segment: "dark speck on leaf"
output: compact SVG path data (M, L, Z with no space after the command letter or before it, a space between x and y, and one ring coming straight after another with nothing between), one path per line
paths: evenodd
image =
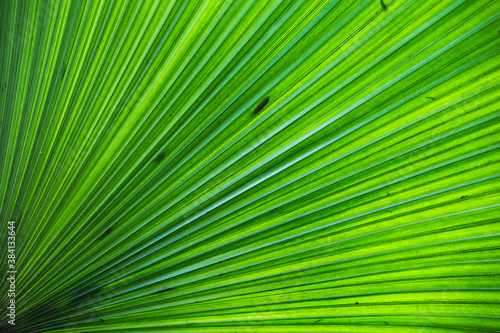
M354 303L357 305L358 305L358 302Z
M316 323L322 321L322 319L318 320L317 319Z
M387 9L387 7L383 1L384 0L380 0L383 10L386 11Z
M158 162L162 161L165 157L166 153L165 155L165 152L163 152L159 154L158 155L155 159L156 162Z
M107 229L106 229L103 234L99 237L99 240L101 240L108 236L112 231L114 229L111 227Z
M388 325L388 323L384 321L385 324Z
M165 287L160 290L154 293L157 294L162 293L173 290L174 289L169 287Z
M466 194L465 196L461 196L460 199L464 199L468 198L468 197Z
M435 100L435 98L428 96L425 97L432 100Z
M255 109L253 112L254 114L258 114L267 104L269 101L269 96L266 96Z
M62 78L64 78L66 70L66 65L67 64L63 63Z

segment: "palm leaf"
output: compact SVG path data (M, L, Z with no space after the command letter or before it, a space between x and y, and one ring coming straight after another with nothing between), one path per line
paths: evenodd
M370 1L89 1L35 0L0 2L1 241L0 248L5 264L8 258L8 220L16 223L16 326L8 324L8 265L2 265L2 331L35 332L484 332L500 331L500 224L499 1Z

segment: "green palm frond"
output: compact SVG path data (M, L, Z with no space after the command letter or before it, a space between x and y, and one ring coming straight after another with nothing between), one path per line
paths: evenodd
M500 1L403 0L165 1L4 0L0 2L0 184L2 332L474 332L500 332ZM9 220L15 224L15 326L8 323L9 285Z

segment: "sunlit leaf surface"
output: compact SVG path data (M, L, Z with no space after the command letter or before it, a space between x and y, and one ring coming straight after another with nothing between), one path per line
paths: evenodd
M500 2L495 0L387 0L199 1L129 0L1 0L0 5L0 199L2 332L264 332L500 332ZM8 325L7 236L7 221L16 222L16 326Z

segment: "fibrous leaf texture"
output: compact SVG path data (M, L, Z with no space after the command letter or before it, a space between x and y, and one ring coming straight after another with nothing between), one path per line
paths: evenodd
M0 1L0 251L2 332L261 332L500 332L500 69L500 3L496 0L346 0L221 1L164 0L6 0ZM8 288L8 220L16 224L16 326L7 323Z

